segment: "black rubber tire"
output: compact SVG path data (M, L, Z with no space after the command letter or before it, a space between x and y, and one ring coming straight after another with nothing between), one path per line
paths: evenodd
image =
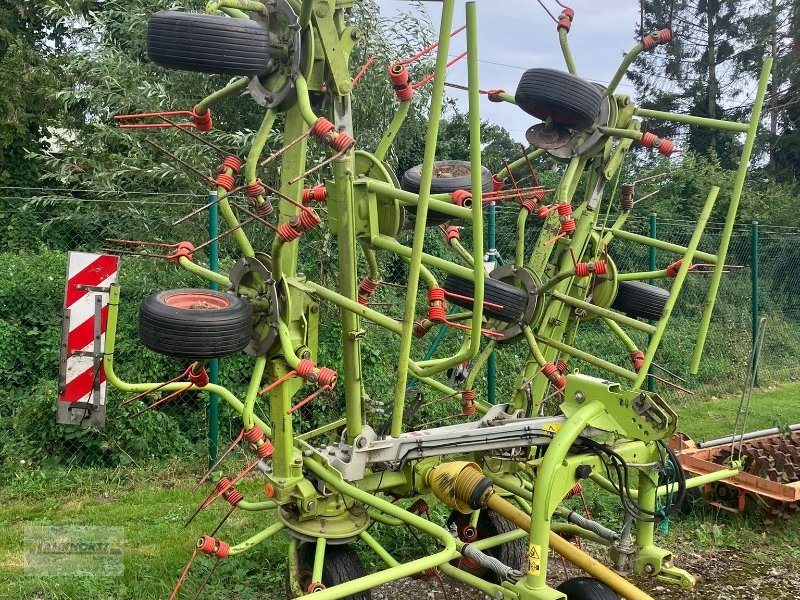
M553 69L535 68L528 70L522 75L515 94L516 104L524 111L542 120L551 118L553 122L571 128L583 129L592 124L599 115L603 99L603 94L598 86L568 73Z
M160 354L191 360L223 357L241 352L249 343L252 332L252 307L240 298L220 292L206 289L190 289L186 288L166 291L151 295L141 303L139 313L139 336L143 345ZM182 294L195 296L207 300L198 300L193 307L181 307L168 303Z
M366 574L359 558L352 546L348 544L342 545L326 545L322 582L327 588L359 578ZM307 543L302 543L298 550L299 567L301 576L306 575L310 580L310 573L313 566L315 551L315 544ZM343 600L371 600L370 589L362 592L344 597ZM286 592L288 600L293 598L287 575L286 580ZM310 582L304 584L301 580L301 587L306 587Z
M506 323L516 322L521 316L524 310L527 299L526 294L518 288L510 284L486 277L484 281L484 301L500 305L502 309L484 305L483 313L488 318L493 318ZM441 285L446 291L470 298L474 298L474 285L472 281L453 275L448 275ZM447 296L447 301L458 306L471 310L475 307L471 301L454 298Z
M611 308L634 318L640 318L657 321L662 317L669 294L669 290L638 281L623 281L618 283L618 290Z
M575 577L565 581L558 586L557 590L567 595L567 600L621 600L621 597L610 588L595 578L587 577Z
M496 558L509 567L524 572L528 572L528 555L526 538L521 538L484 551L488 555ZM518 527L502 516L490 510L482 510L477 523L478 539L483 539L504 533L515 531ZM472 569L462 561L455 560L453 564L461 569L482 579L494 583L500 583L499 579L494 572L486 568ZM461 527L469 523L470 515L465 515L457 511L452 511L446 524L456 523L460 531Z
M154 63L168 68L212 74L256 76L267 71L270 55L269 34L267 29L256 21L219 16L175 11L161 11L151 15L148 26L147 41L148 56Z
M442 177L433 179L431 185L431 194L451 193L460 189L471 191L471 175L446 178ZM403 175L400 182L400 186L402 190L418 193L420 188L422 165L418 165L407 170ZM453 217L439 212L429 210L427 217L427 226L437 226L453 219ZM487 167L481 167L482 192L492 192L492 174ZM469 161L447 160L435 162L434 168L451 165L471 167ZM414 220L416 213L416 206L406 206L406 211L410 219Z

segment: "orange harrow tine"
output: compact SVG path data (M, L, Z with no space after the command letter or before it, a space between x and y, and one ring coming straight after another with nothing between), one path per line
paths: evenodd
M249 224L255 220L255 218L251 217L238 225L207 241L200 245L195 247L193 251L197 251L204 248L209 245L218 240Z
M474 298L470 297L447 291L446 290L445 294L450 297L459 299L474 303ZM500 310L505 307L502 305L487 301L485 301L482 303L486 306Z
M686 388L650 373L646 375L670 387L672 387L690 395L694 395L694 392Z
M320 388L292 407L286 411L286 415L290 415L312 401L317 397L324 391L334 389L330 386L326 386Z
M278 228L271 223L249 210L249 209L238 203L235 203L234 206L252 218L247 221L250 222L255 220L271 229L275 232L278 233Z
M191 389L194 383L190 383L182 389L177 390L155 402L144 409L133 415L128 419L132 419L146 412L155 408L160 405L181 394Z
M227 449L209 469L198 482L193 491L197 491L200 487L227 456L241 441L244 435L244 430L243 428Z
M404 60L398 61L393 64L407 65L424 56L432 51L438 47L439 43L435 42L422 50L416 54L409 58ZM466 29L466 25L465 25L453 31L450 35L451 38L458 34Z
M259 165L263 167L271 162L281 155L293 146L309 136L312 132L312 128L309 128L302 134L261 162Z
M215 535L235 510L237 505L232 505L225 515L215 528L209 535L212 537Z
M184 222L223 200L229 195L218 197L216 199L211 201L175 221L171 222L171 226L176 226ZM231 194L241 189L241 187L231 191Z
M540 186L538 178L530 160L527 153L524 145L520 144L521 151L526 161L528 167L531 174L532 181L533 181L535 186Z
M259 391L259 396L263 396L273 389L280 385L292 377L296 375L296 371L292 370L279 378Z
M432 72L421 80L411 86L415 91L432 80L435 76L435 72ZM464 52L454 58L446 64L445 68L448 68L465 57L467 56L467 52Z
M288 202L293 205L305 211L312 212L310 211L314 210L298 202L278 190L271 187L261 182L261 183L268 192L277 196Z
M219 492L212 498L210 500L206 499L200 506L197 512L208 507L224 494L225 491L237 483L258 465L263 459L259 458L243 470L233 479L225 490Z
M104 241L109 243L113 243L125 245L134 245L155 247L166 248L176 248L180 245L177 243L172 244L170 243L164 243L152 242L133 240L128 240L113 238L107 238Z
M354 141L342 150L299 175L288 182L289 186L293 184L307 176L321 169L347 153L355 143Z
M193 600L198 600L201 592L208 583L211 578L215 572L220 563L220 559L217 558L205 578L198 588L197 591L193 597ZM217 532L215 531L210 534L212 537Z
M203 138L203 137L192 131L189 129L196 129L196 125L191 127L195 123L185 124L180 124L173 121L162 114L157 117L164 121L172 127L179 129L194 139L211 148L226 157L233 155L222 148Z
M131 398L126 400L122 402L122 405L126 405L140 398L148 395L152 393L156 392L164 387L170 383L176 382L184 377L188 376L191 372L193 365L190 365L184 372L177 376L158 385L151 389L136 395Z
M189 571L191 566L197 555L198 549L195 547L189 560L186 565L173 590L168 600L173 600L176 598L179 591Z

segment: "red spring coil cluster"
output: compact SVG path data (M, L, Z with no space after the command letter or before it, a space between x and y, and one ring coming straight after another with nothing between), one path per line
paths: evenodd
M442 288L430 288L428 294L429 305L428 312L428 318L434 322L444 322L446 319L446 311L445 290ZM439 304L433 304L437 302Z
M577 495L581 494L583 491L581 483L577 483L574 487L568 491L563 500L568 500Z
M543 201L545 198L547 194L547 190L543 187L540 186L535 189L531 192L538 201Z
M228 556L230 547L227 543L205 535L197 541L197 549L205 554L218 557L219 558L224 558Z
M575 271L577 276L584 277L593 273L599 275L605 275L607 272L607 261L603 260L599 260L592 263L583 262L575 264Z
M548 379L552 379L553 377L558 375L558 370L555 364L548 362L542 367L541 371Z
M316 202L323 202L327 200L327 188L321 184L312 188L305 188L302 192L302 203L307 204L313 201Z
M575 221L568 215L571 215L573 210L571 205L567 203L557 204L557 209L561 223L561 230L562 234L567 235L575 231L576 227Z
M559 16L557 22L557 30L563 29L567 32L569 32L571 28L572 22L574 18L574 10L570 8L565 7L562 12Z
M429 512L429 506L425 500L419 497L409 508L410 511L419 514L425 514Z
M244 432L243 436L245 440L252 444L256 444L264 438L264 433L258 424L254 424L252 428Z
M635 186L631 183L623 183L621 187L620 208L623 212L627 212L633 209L634 205L634 200Z
M466 402L462 400L462 413L467 416L474 416L477 412L477 408L474 402Z
M250 205L254 210L256 215L261 218L264 219L270 216L274 211L274 206L268 198L264 198L263 202L258 202L257 198L250 198Z
M415 338L422 338L427 334L430 329L430 321L425 320L423 321L417 321L414 323L412 332Z
M224 173L226 169L231 169L233 174L237 174L241 168L242 164L240 159L237 157L232 155L228 155L224 160L220 168L220 172Z
M333 387L336 383L338 378L338 374L334 370L327 367L320 367L317 374L317 382L319 386L324 387Z
M567 373L568 369L567 365L565 361L561 359L558 359L555 364L555 365L557 369L560 373L565 374Z
M469 191L465 190L455 190L451 195L452 200L453 204L463 207L472 199L472 195Z
M202 114L198 113L198 107L195 105L192 110L191 120L193 121L196 126L198 131L207 131L211 129L213 125L212 118L212 114L210 109L208 109Z
M455 226L448 226L444 231L445 239L449 245L453 240L460 240L460 234L458 228Z
M257 447L256 453L261 459L267 458L273 454L274 448L270 440L265 438L262 445Z
M266 195L266 190L260 179L246 185L246 192L249 197L257 198L257 197Z
M461 390L461 399L466 402L474 402L477 396L476 390L472 389L467 390Z
M234 177L225 173L221 173L213 180L216 185L223 188L226 192L230 192L233 188L235 184Z
M636 372L639 372L644 363L645 357L644 352L640 350L636 350L630 354L631 359L633 367Z
M343 132L339 132L330 142L331 147L338 152L342 152L346 150L355 144L355 139Z
M551 207L547 206L541 206L537 212L537 216L542 219L544 219L548 216L552 209Z
M682 265L682 260L684 259L680 259L669 265L666 269L666 275L671 278L675 278L677 276L678 272Z
M645 132L642 136L640 143L643 147L650 148L655 148L661 154L668 157L674 152L674 144L672 141L660 138L651 132Z
M380 283L380 282L372 279L368 277L364 277L360 282L358 288L358 302L362 305L366 305L370 297L375 291Z
M172 258L177 264L181 257L184 257L191 261L193 259L193 255L194 247L192 243L187 241L183 241L179 243L179 244L175 252L172 256Z
M311 134L321 140L328 142L330 141L332 132L335 131L335 127L332 122L323 117L319 117L311 128Z
M209 375L205 369L201 369L198 373L195 373L191 370L189 371L188 378L192 383L198 387L204 387L209 384Z
M292 242L300 237L301 232L292 227L288 221L282 223L278 225L276 233L284 242L288 243Z
M413 88L409 83L409 75L405 66L400 64L395 64L389 67L389 76L395 91L397 97L399 101L404 102L410 101L412 99L414 92Z
M492 183L493 191L497 192L498 191L502 189L505 180L502 180L497 177L497 175L492 175Z
M222 477L216 487L217 493L222 495L232 506L235 506L244 499L243 495L235 488L227 477Z
M295 369L296 374L300 377L307 380L309 376L313 374L316 365L313 361L306 359L301 359L299 363Z
M297 216L297 221L298 227L302 232L313 228L321 223L321 220L318 214L314 211L310 209L304 209Z
M558 204L556 208L559 216L563 217L567 217L572 214L573 210L571 205L567 203L561 203L563 204Z
M659 45L666 44L673 40L673 35L670 29L666 28L652 33L643 38L642 43L645 51L650 51Z
M532 198L526 198L528 199L520 200L519 203L520 207L526 209L532 215L536 210L537 203L536 199Z
M504 89L493 89L487 91L487 95L488 99L492 102L501 102L500 94L506 93Z

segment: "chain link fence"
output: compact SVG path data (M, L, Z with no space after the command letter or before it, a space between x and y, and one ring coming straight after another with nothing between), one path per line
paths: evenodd
M201 469L207 456L208 404L203 394L187 392L152 410L133 417L147 406L139 401L123 406L126 395L108 386L106 427L97 431L55 424L61 317L68 250L103 252L108 238L174 243L186 239L198 244L208 239L206 212L173 226L175 221L209 201L203 194L116 193L107 195L73 190L6 189L0 191L0 416L5 435L0 443L0 460L7 475L40 466L100 467L147 464L150 460L179 456L196 462ZM751 345L752 257L752 226L744 223L735 227L728 260L733 267L723 280L699 375L692 377L687 374L710 277L699 273L689 276L656 359L658 376L695 392L693 396L659 382L655 389L677 402L737 392L744 383ZM768 320L760 373L761 386L790 381L800 376L800 313L793 294L799 283L794 265L800 239L800 229L761 226L759 233L758 308ZM165 289L204 285L168 261L123 255L119 278L122 296L115 362L119 376L130 381L162 381L176 376L186 367L181 361L154 354L139 345L136 328L138 304L148 295ZM309 232L303 243L300 262L311 278L331 286L335 277L335 240L324 226ZM619 364L629 364L627 349L615 343L602 323L593 322L580 329L577 346ZM620 272L648 270L648 248L617 239L608 250ZM514 259L517 206L498 207L497 242L501 258ZM242 395L252 367L248 356L237 356L221 360L220 383ZM696 225L690 221L658 220L658 238L686 245ZM498 358L499 382L511 383L524 358L524 349L516 348ZM224 448L242 427L236 415L222 402L220 406L219 444ZM224 273L239 256L230 235L220 238L220 267ZM257 249L268 249L273 232L255 222L245 227ZM714 253L719 245L721 224L710 223L700 249ZM647 236L650 230L647 217L628 219L627 229ZM370 382L372 396L391 396L391 380ZM323 337L321 353L337 355L335 331ZM385 276L401 280L404 262L390 261ZM387 288L380 300L399 303L403 292ZM656 266L661 269L678 258L659 251ZM196 263L208 265L205 249L195 254ZM530 225L528 247L534 242L538 227ZM645 347L644 337L635 341Z

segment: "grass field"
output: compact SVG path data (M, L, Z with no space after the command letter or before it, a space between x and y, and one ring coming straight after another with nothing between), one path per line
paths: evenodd
M9 485L0 490L0 598L40 600L59 599L147 600L166 599L189 555L193 542L200 534L210 531L225 512L221 503L202 513L186 530L182 524L199 501L202 492L192 492L196 475L203 465L171 463L155 469L77 470L54 473L20 471ZM122 577L35 577L23 573L23 540L24 526L53 525L123 526L125 530L125 571ZM721 514L706 508L681 522L672 522L663 545L675 550L679 557L736 547L750 558L771 564L796 562L800 554L800 518L765 531L755 517ZM286 542L280 536L242 556L223 562L202 597L236 600L282 597ZM676 407L681 417L681 429L698 439L729 435L739 398L712 400L689 399ZM760 391L754 395L749 430L800 422L800 384ZM267 525L266 516L237 510L224 526L224 540L240 541ZM181 597L193 598L195 586L210 563L203 558L192 572ZM238 486L248 499L263 497L257 479ZM592 508L602 512L612 500L590 495ZM391 548L398 556L414 548L403 547L408 541L398 538ZM691 557L681 565L692 570Z

